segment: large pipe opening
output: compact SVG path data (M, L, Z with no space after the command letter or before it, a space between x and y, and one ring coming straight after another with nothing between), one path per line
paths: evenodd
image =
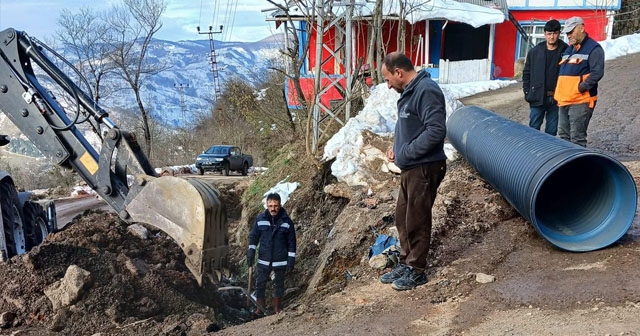
M532 198L532 223L544 237L559 248L575 251L588 251L602 247L618 240L631 226L635 212L636 200L636 189L629 185L629 174L625 167L607 157L593 153L582 153L575 157L569 158L560 163L543 178L537 191Z

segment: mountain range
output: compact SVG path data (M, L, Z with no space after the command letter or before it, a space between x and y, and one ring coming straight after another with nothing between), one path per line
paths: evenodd
M142 91L143 103L153 116L168 125L177 126L192 126L196 116L210 112L214 98L214 85L212 67L210 60L212 52L210 40L167 41L154 39L149 47L148 58L150 62L162 62L169 65L168 69L145 79ZM284 45L284 35L278 34L257 42L234 42L214 41L219 83L221 88L225 81L233 77L238 77L247 82L255 84L269 67L278 62L279 51ZM126 120L138 115L135 97L131 90L120 90L104 97L100 101L100 106L111 115L112 120ZM9 134L13 140L6 149L13 152L35 157L39 157L40 153L30 141L9 120L4 114L0 112L0 134ZM45 87L53 89L51 81L45 78L38 78ZM116 83L120 87L128 87L126 83ZM132 111L126 115L127 111Z
M214 78L210 61L212 53L210 40L164 41L166 40L152 40L148 53L148 60L169 65L168 69L145 79L142 92L143 103L153 115L169 125L178 126L188 126L196 114L209 113L214 96ZM278 59L283 43L283 35L279 34L257 42L234 42L214 41L218 80L221 89L226 80L232 77L238 77L245 81L255 84L261 74ZM100 104L106 111L137 110L135 98L131 90L122 90L101 99Z

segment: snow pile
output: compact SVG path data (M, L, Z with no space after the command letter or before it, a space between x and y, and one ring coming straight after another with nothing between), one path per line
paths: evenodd
M495 5L491 8L473 4L450 0L432 0L430 1L419 1L412 3L406 3L403 11L407 20L412 24L423 20L436 19L446 19L452 21L467 23L475 28L488 24L498 24L505 21L505 14ZM368 1L358 5L355 10L355 15L361 15L370 16L375 13L375 1ZM395 2L385 2L382 9L384 16L397 16L400 12L399 3Z
M87 195L91 195L98 196L97 192L90 187L86 185L78 185L74 186L72 191L71 193L71 197L79 197Z
M366 101L363 110L347 122L327 143L324 150L323 160L336 159L331 167L332 173L340 181L345 181L349 186L368 185L366 176L362 168L365 163L377 159L386 160L386 154L378 151L362 151L363 140L361 131L368 130L378 135L389 137L393 136L397 119L397 108L396 103L399 95L394 89L388 89L386 84L381 84L372 88L370 97ZM458 99L486 91L498 89L510 85L516 81L493 80L470 83L440 85L445 96L447 117L455 110L462 106ZM444 149L449 159L454 159L456 151L452 146L447 144Z
M300 184L297 182L287 182L289 176L283 180L279 182L273 187L271 189L264 193L262 202L265 209L267 208L266 199L267 195L274 193L278 193L281 198L281 205L284 205L290 198L290 194L294 192Z
M635 34L629 35L624 36L614 39L607 40L599 42L603 48L605 52L605 60L610 60L630 54L640 52L640 32Z
M371 95L366 101L363 110L357 115L349 120L327 143L324 150L323 160L336 159L332 166L332 173L340 180L348 180L350 185L366 185L366 181L360 166L365 161L373 159L360 151L363 144L362 131L368 130L381 135L392 136L397 118L396 102L399 96L396 91L387 89L386 84L382 84L372 88Z

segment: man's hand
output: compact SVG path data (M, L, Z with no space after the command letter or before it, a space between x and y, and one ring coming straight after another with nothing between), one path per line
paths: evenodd
M389 148L387 152L387 160L390 162L394 162L395 156L393 149L394 148Z
M290 257L287 263L287 266L286 271L289 272L293 271L295 263L295 259L291 258Z
M582 94L587 91L587 88L582 84L584 83L580 83L578 87L579 92Z
M248 255L247 253L247 260L246 258L247 265L248 267L252 267L254 265L255 259L255 255L253 253L249 253Z

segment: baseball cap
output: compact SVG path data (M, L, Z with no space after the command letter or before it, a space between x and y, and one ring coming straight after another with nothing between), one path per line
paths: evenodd
M561 30L561 26L559 22L557 20L553 19L548 21L547 21L544 27L544 31L549 32L558 32Z
M565 34L571 32L577 25L584 24L583 18L575 16L570 18L565 21L564 29L561 31Z

